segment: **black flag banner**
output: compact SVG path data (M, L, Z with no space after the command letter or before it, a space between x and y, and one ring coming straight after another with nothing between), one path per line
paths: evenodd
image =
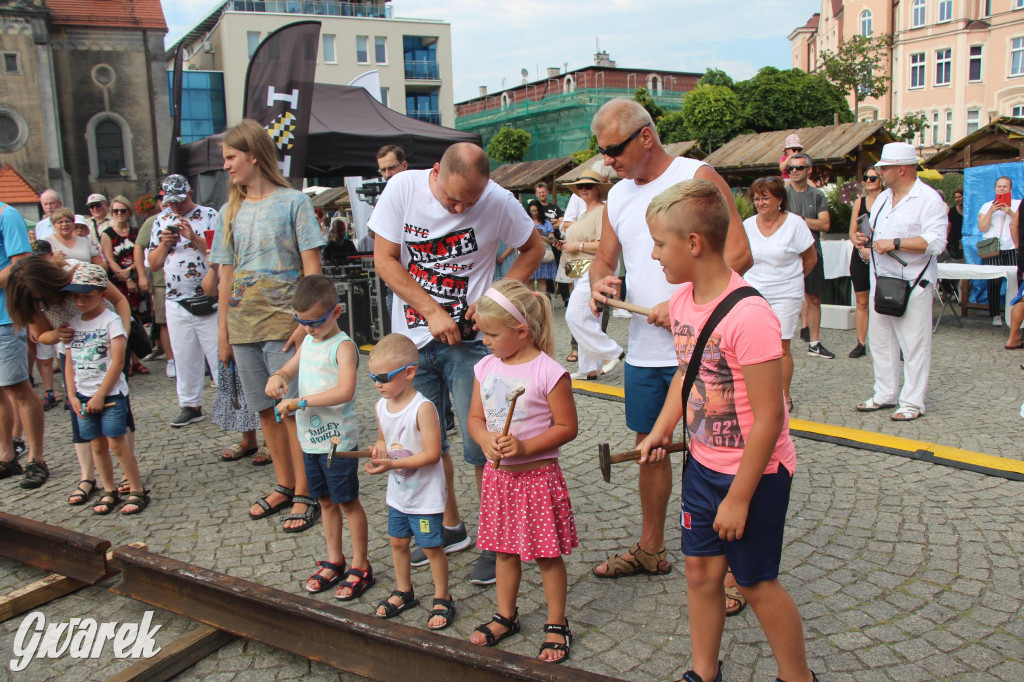
M172 94L173 112L172 131L169 158L167 166L169 175L178 173L180 149L181 145L181 120L183 68L184 40L182 41L176 52L174 63Z
M300 187L305 173L305 163L308 140L309 118L311 113L317 54L321 21L303 21L287 25L271 33L259 46L250 60L246 78L244 117L259 121L272 137L279 151L279 168L296 188Z

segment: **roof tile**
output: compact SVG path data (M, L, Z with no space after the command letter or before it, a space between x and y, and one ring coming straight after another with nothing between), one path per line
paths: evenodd
M38 203L38 192L9 164L5 163L0 170L0 200L8 204L31 204Z
M100 26L118 28L156 29L166 32L167 27L160 0L45 0L45 4L50 11L53 23L57 26Z

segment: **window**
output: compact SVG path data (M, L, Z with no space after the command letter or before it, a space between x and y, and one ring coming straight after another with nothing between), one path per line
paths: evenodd
M575 91L576 87L575 81L571 75L567 75L564 79L563 84L563 88L564 92L571 93Z
M969 71L968 78L970 82L979 82L982 78L982 54L983 46L980 45L970 46Z
M0 153L12 153L23 147L28 137L28 127L23 117L15 110L5 105L0 104Z
M945 138L947 142L951 143L953 140L953 114L952 110L947 110L945 117Z
M991 0L980 0L981 18L986 18L991 16L992 12L992 5Z
M935 73L936 75L935 82L936 86L949 85L951 81L951 48L936 49L936 61L935 65L936 69Z
M1013 106L1011 110L1011 116L1019 118L1024 117L1024 104L1019 104Z
M912 9L912 28L916 28L924 26L926 21L926 0L913 0Z
M1010 53L1011 57L1010 76L1024 75L1024 38L1013 38L1011 41L1011 49Z
M5 52L2 54L3 68L3 74L21 74L21 68L19 54L16 52Z
M1020 9L1024 8L1024 0L1014 0L1013 9Z
M860 16L860 32L863 37L871 37L872 33L872 13L868 10L864 10Z
M335 40L336 36L326 34L322 36L322 54L324 63L331 64L337 63L335 44Z
M376 36L374 40L375 56L375 63L380 64L387 64L387 37Z
M248 57L251 59L260 44L260 32L248 31L247 34Z
M917 115L920 116L924 124L921 130L918 135L918 146L924 147L925 143L925 138L928 127L928 118L926 112L917 112Z
M380 87L381 102L384 106L388 106L389 100L389 87Z
M938 7L938 22L940 23L947 22L952 20L952 14L953 4L952 0L939 0Z
M980 127L980 110L976 109L969 109L967 112L967 135L971 134L977 131Z
M119 178L121 169L125 167L125 161L123 137L121 127L116 121L108 119L97 123L95 130L95 142L98 164L99 177L110 178Z
M356 36L356 57L358 63L369 63L368 48L368 36Z
M925 67L926 57L925 53L916 53L911 55L911 61L910 88L923 88L925 84Z
M939 133L939 113L937 112L933 112L932 119L932 124L931 128L932 134L932 142L933 146L939 144L940 140Z

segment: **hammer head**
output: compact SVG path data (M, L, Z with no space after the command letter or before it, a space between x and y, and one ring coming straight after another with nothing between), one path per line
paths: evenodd
M519 397L525 393L525 387L519 386L514 389L507 394L507 401L510 403L514 403Z
M610 451L608 443L603 443L598 445L599 455L599 466L603 479L606 483L610 483L611 466Z

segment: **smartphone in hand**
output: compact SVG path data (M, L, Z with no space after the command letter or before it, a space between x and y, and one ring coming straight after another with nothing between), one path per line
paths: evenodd
M1008 207L1012 207L1012 194L1008 192L1006 193L996 193L995 203L1004 205Z

